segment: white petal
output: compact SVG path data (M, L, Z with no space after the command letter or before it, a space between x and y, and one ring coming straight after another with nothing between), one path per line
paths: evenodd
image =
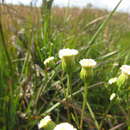
M92 68L96 66L96 61L92 59L81 59L83 60L79 60L81 61L79 62L82 67L92 67Z
M78 50L74 49L70 49L68 48L66 49L61 49L59 52L59 58L62 58L66 56L74 56L78 55Z

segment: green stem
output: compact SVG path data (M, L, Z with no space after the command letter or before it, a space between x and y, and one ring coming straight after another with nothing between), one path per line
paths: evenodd
M71 74L67 73L67 85L66 98L70 95L72 95L72 91L71 80Z
M85 82L83 96L83 101L82 110L80 124L80 129L82 130L83 128L83 120L84 116L83 118L85 112L85 108L87 104L87 107L93 120L94 120L94 123L97 129L100 130L100 127L97 121L93 111L92 111L91 107L88 102L87 98L88 92L88 86L87 82Z
M66 101L68 101L69 94L71 96L70 99L72 98L71 85L71 74L69 73L67 73L67 82L66 95ZM67 114L69 123L71 119L69 112L70 114L70 111L68 107L67 110Z
M81 116L80 125L80 129L82 130L83 124L84 113L87 100L88 88L88 86L86 82L85 82L84 86L83 97L83 102Z

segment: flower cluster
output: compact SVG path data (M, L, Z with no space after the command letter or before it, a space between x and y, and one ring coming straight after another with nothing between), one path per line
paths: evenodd
M123 93L126 93L125 86L128 86L130 83L129 81L130 77L130 65L122 65L120 68L121 71L119 76L114 78L111 78L108 82L109 85L114 85L118 87L116 88L117 87L112 88L113 93L110 95L110 101L111 101L116 98L117 101L121 101L119 100L123 99L123 95L126 95Z
M118 89L117 89L111 93L109 100L111 101L115 100L120 97L121 94L122 96L122 93L119 93L120 89L121 91L124 85L128 80L130 75L130 65L123 65L120 67L121 73L118 77L111 78L108 82L109 85L117 85L118 87ZM62 65L62 69L69 74L72 73L72 69L74 68L75 59L79 52L75 49L71 49L67 48L68 49L61 49L59 52L59 58L61 59ZM79 63L81 66L80 78L84 81L86 89L85 87L84 92L84 97L86 98L87 98L87 96L85 97L85 96L87 93L87 88L86 90L88 83L89 79L91 79L93 75L93 70L96 66L97 64L95 60L93 59L81 59L79 62ZM39 130L40 129L43 128L46 130L78 130L75 128L70 124L66 122L62 123L61 123L57 125L52 121L50 116L47 116L43 119L42 119L38 125ZM54 59L54 57L50 57L46 59L45 58L44 65L47 66L48 66L53 63ZM68 82L69 89L67 90L70 90L70 82ZM85 99L84 99L85 102L87 100ZM83 106L85 106L84 104ZM84 112L84 109L83 110ZM82 121L82 118L81 119Z
M59 51L59 57L62 61L62 67L65 72L72 72L73 66L75 61L75 57L77 56L79 52L75 49L71 49L67 48L68 49L63 49ZM81 61L79 62L82 68L80 73L80 77L82 80L86 80L90 77L92 76L93 70L93 69L96 65L96 61L92 59L81 59L83 60L79 60Z

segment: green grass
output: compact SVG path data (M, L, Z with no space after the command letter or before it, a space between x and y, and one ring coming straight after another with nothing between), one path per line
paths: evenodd
M80 121L82 102L83 83L79 76L80 70L79 60L85 58L92 58L96 60L98 64L94 71L94 75L88 87L88 103L85 111L83 123L83 130L95 128L99 125L101 129L110 129L116 126L121 128L116 128L123 130L127 129L127 116L129 105L126 99L123 96L120 102L115 101L111 102L109 99L114 87L117 89L116 86L109 86L107 81L111 78L120 75L120 67L124 64L130 64L130 60L129 43L130 39L129 34L130 34L129 30L130 26L127 20L128 18L128 14L116 12L118 5L110 12L103 10L83 8L85 9L71 8L59 8L55 7L51 9L51 3L46 3L48 8L43 5L42 9L30 7L2 5L0 7L0 59L0 130L16 130L14 129L22 130L35 130L40 119L49 114L55 123L67 122L72 123L78 130L80 125ZM67 100L65 97L64 92L67 85L67 78L66 74L62 69L58 53L61 48L74 48L79 50L79 54L76 58L76 63L71 77L72 93L72 100L69 95ZM55 61L54 65L50 67L46 67L43 62L50 56L55 56ZM126 90L123 94L126 95L130 90ZM68 118L67 109L69 109L69 115L70 119ZM20 29L24 29L25 30L19 34ZM25 14L25 15L20 14L19 10ZM6 14L2 13L6 10ZM15 15L15 9L17 16ZM15 36L15 39L11 39ZM7 20L8 16L10 19Z

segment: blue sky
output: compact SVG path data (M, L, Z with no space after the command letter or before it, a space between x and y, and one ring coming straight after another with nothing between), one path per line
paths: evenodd
M54 0L54 4L56 5L63 6L68 6L69 3L69 6L75 6L84 7L87 3L91 3L92 4L96 7L109 9L110 10L115 7L119 0ZM118 10L124 11L126 12L130 12L130 0L124 0L120 6ZM37 1L35 0L4 0L8 3L19 3L26 4L30 4L31 1ZM38 1L38 4L39 6L42 0L36 0Z

